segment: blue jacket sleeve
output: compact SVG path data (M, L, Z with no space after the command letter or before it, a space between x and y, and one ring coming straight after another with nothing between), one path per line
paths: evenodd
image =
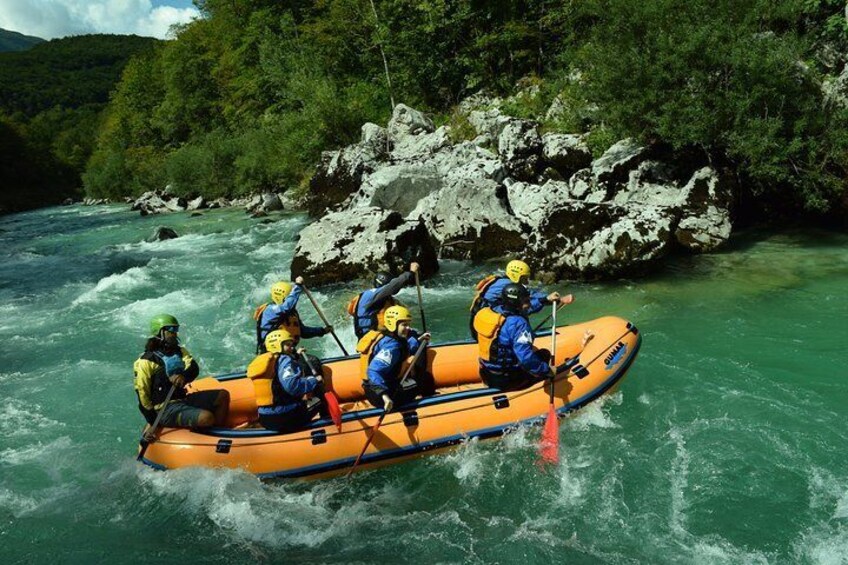
M313 391L319 382L313 377L309 376L305 376L299 364L295 362L292 358L286 355L281 355L277 363L277 378L283 389L289 394L295 397L299 397Z
M400 361L400 351L396 344L391 340L383 339L375 346L375 350L367 370L367 375L369 380L374 387L378 389L388 389L387 380L392 379L395 367Z
M505 329L507 330L510 341L513 345L513 350L517 358L524 369L533 374L539 376L544 376L550 373L550 367L539 357L533 348L533 336L528 320L520 316L511 316L508 320Z
M411 329L407 338L407 342L409 349L410 355L414 355L417 351L419 347L422 343L419 339L420 335L417 331Z
M365 306L366 309L376 312L382 307L386 299L398 293L402 288L410 283L414 277L413 273L407 271L396 277L385 285L381 287L374 289L374 292L369 293L368 302ZM367 298L363 295L363 301Z
M549 304L547 300L547 294L542 291L538 290L532 290L530 298L530 308L528 312L530 314L534 314L540 312L545 306Z
M505 286L511 282L507 277L501 276L492 283L483 294L483 299L489 303L501 303L501 294Z
M304 325L301 320L300 325L301 337L306 339L315 337L319 337L324 335L324 329L321 327L308 326Z
M291 291L284 301L280 305L280 311L284 312L288 312L296 308L300 296L302 291L302 287L297 284L293 284Z

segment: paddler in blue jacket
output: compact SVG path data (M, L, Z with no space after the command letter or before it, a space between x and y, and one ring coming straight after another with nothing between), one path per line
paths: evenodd
M414 275L419 269L419 263L412 262L408 271L394 278L390 278L389 273L379 273L375 276L374 287L363 292L350 301L347 311L353 318L354 332L360 340L369 330L377 330L383 326L385 311L392 306L404 306L393 298L402 288L412 283L414 279Z
M294 337L287 330L274 330L267 335L265 341L266 353L261 354L249 365L247 373L254 385L259 421L266 429L284 432L290 432L301 428L310 422L323 408L323 380L321 375L313 376L306 374L301 366L301 357L304 352L303 348L296 350Z
M499 305L482 309L475 318L475 329L478 334L480 376L487 386L505 391L511 391L525 388L540 380L553 376L553 370L550 366L551 352L545 349L538 350L533 347L535 337L527 317L531 307L531 296L523 284L510 283L504 287Z
M413 400L418 394L429 395L434 393L433 376L426 371L426 352L422 352L409 378L401 384L410 356L415 354L419 347L426 347L430 339L430 333L420 334L411 327L411 315L408 309L402 306L393 306L386 310L384 318L384 327L381 331L371 330L358 342L357 349L361 354L361 373L365 395L369 402L374 406L389 412L395 407Z
M476 339L476 333L474 329L474 319L477 313L484 308L500 305L502 300L503 291L508 284L520 284L527 287L532 273L528 264L520 260L512 260L507 264L504 275L490 275L478 282L476 286L476 293L470 308L470 330L472 338ZM530 302L526 314L531 315L539 312L549 303L559 301L561 305L567 305L573 303L573 295L561 296L559 292L554 292L547 294L541 291L528 289Z
M297 310L297 304L302 291L303 278L299 276L295 280L294 285L286 281L280 281L272 285L270 294L272 302L259 306L254 313L254 319L257 323L256 329L257 339L257 353L263 352L265 339L270 332L279 329L284 329L292 335L296 346L302 338L306 339L326 335L332 331L332 326L322 328L303 325Z

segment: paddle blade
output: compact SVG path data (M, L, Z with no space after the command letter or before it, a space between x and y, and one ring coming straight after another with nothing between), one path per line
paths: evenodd
M559 427L557 413L552 403L549 410L542 434L539 448L539 452L542 462L553 464L558 462L559 456L558 452L559 442Z
M324 395L327 408L330 416L333 422L336 426L339 432L341 432L342 426L342 418L341 411L337 397L332 391L327 391Z

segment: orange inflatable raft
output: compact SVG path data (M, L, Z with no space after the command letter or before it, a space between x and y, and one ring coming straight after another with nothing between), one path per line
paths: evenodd
M190 386L194 390L226 388L231 396L229 427L204 430L164 429L146 452L143 462L159 470L196 466L240 468L262 477L323 477L345 473L352 467L382 412L363 401L358 356L324 361L325 384L340 398L343 415L341 431L328 419L317 420L302 431L284 434L249 426L256 418L253 385L243 372L200 379ZM549 381L541 382L523 390L505 393L485 386L479 379L477 345L470 342L433 345L428 352L428 365L436 380L439 394L400 407L386 416L356 470L368 469L451 447L471 438L496 438L517 426L542 422L549 409ZM616 387L626 373L638 353L642 338L635 326L619 317L603 317L589 322L557 328L557 363L568 360L569 371L560 373L554 385L554 407L560 415L579 409ZM551 335L536 338L535 347L551 348ZM595 337L581 350L582 336L588 328Z

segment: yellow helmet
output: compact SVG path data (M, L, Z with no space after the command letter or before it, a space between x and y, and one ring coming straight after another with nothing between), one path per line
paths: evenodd
M392 306L385 311L384 318L384 324L387 330L394 333L397 329L397 325L399 321L404 321L411 322L412 318L409 310L402 306Z
M273 284L271 288L271 295L272 301L276 304L281 304L286 298L290 293L292 289L292 283L284 281L280 281Z
M511 282L518 284L521 280L521 278L525 276L529 278L531 275L530 267L524 261L518 260L512 260L507 265L505 271L507 276Z
M264 341L266 351L273 353L282 353L282 347L285 342L294 340L293 336L286 330L275 330L268 333Z

